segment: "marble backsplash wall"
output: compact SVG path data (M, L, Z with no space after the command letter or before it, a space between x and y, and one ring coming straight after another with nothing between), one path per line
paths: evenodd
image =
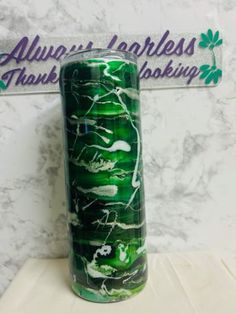
M148 248L150 252L203 249L227 249L236 254L236 191L236 57L235 34L236 1L195 0L143 0L139 1L123 0L118 1L110 0L99 1L91 0L63 1L49 0L45 1L10 0L6 3L0 2L0 33L2 38L26 34L50 36L75 36L79 33L107 32L130 33L153 33L168 29L177 32L204 32L208 27L220 29L223 33L224 43L224 73L223 82L216 88L201 88L143 91L141 96L146 205L148 228ZM53 94L0 97L0 241L0 294L4 291L21 265L29 256L40 257L51 257L66 256L67 246L65 220L65 203L60 96Z

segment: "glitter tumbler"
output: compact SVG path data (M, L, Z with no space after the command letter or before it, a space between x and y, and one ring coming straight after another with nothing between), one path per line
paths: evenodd
M70 247L69 254L70 269L72 280L72 288L75 293L85 299L96 302L113 302L126 299L142 290L147 279L147 257L145 243L146 236L142 160L139 90L139 83L136 56L124 51L104 49L91 49L78 52L68 56L61 62L60 79L60 85L63 107L65 162L65 176L67 195L67 218Z

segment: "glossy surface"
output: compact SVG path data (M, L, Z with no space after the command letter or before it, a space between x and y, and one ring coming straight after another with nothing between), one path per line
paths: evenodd
M60 75L60 84L63 103L66 157L65 162L68 203L68 222L71 248L70 255L71 271L73 279L72 287L75 293L88 300L99 302L111 302L125 299L137 293L143 288L146 281L147 273L145 239L145 217L141 149L139 105L139 85L136 62L118 57L114 58L104 56L65 63L62 67Z

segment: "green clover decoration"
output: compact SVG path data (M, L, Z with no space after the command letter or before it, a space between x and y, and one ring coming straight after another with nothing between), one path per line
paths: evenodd
M201 36L201 40L199 44L200 47L205 48L209 48L211 50L218 46L220 46L223 42L223 40L221 39L219 39L219 31L216 31L215 35L210 28L207 32L207 34L202 33Z
M0 92L2 90L6 90L7 88L7 86L3 80L0 80Z
M223 44L223 40L219 38L219 30L214 33L210 28L205 35L203 32L201 35L201 40L199 43L199 47L204 49L208 48L211 52L212 56L212 64L205 64L201 65L199 69L200 69L201 73L199 78L204 80L204 84L209 85L212 81L212 83L217 84L219 80L222 76L222 70L217 67L215 54L214 49L219 46Z

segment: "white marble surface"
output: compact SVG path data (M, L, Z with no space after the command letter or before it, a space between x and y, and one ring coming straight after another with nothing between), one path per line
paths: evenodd
M180 313L185 314L235 314L236 310L235 294L236 282L235 261L232 265L230 257L223 252L201 252L190 252L159 254L148 254L149 279L143 291L137 295L123 302L114 302L107 305L91 302L87 302L71 293L68 269L68 259L29 259L19 272L8 290L0 300L0 312L10 314L75 314L79 313L94 314L119 314L125 312L140 314L146 313L151 314L159 313L164 314Z
M50 0L10 0L6 2L0 1L0 37L42 34L48 36L75 36L79 33L107 32L132 33L158 32L168 28L177 32L204 32L208 27L220 29L223 33L224 43L224 78L219 87L208 89L189 89L148 91L142 92L142 116L147 220L148 224L148 242L149 252L162 252L195 249L228 249L236 255L236 62L236 41L235 32L236 0L159 0L139 0L62 1ZM3 292L19 268L28 257L52 257L65 256L67 251L65 220L65 204L60 101L59 95L42 95L0 97L0 209L1 213L0 228L0 292Z

